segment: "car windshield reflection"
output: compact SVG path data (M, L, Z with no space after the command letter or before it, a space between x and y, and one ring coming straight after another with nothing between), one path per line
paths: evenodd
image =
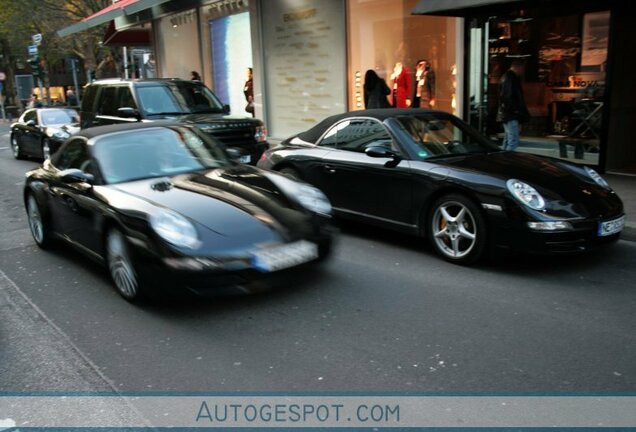
M69 124L78 122L78 114L75 110L61 109L47 109L41 111L41 124L45 126L58 125Z
M103 180L106 184L114 184L143 179L176 175L228 166L232 164L223 150L216 146L215 143L185 128L174 129L162 127L112 134L101 137L95 142L94 156L97 161Z
M422 116L400 116L396 117L399 126L410 142L416 149L417 156L422 160L450 156L480 153L487 153L500 150L497 146L477 134L451 117Z
M190 83L165 86L155 86L139 87L137 91L140 103L142 108L147 115L181 115L195 113L219 113L223 112L223 106L216 96L204 86L199 84Z

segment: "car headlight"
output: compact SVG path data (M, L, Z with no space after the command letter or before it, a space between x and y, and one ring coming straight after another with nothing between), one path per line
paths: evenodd
M267 177L291 199L293 199L306 209L315 213L326 215L330 215L332 211L332 207L327 197L318 189L308 184L290 179L280 174L272 174Z
M610 189L610 187L607 181L602 177L593 169L586 166L584 168L589 177L590 177L599 185L604 188L609 189Z
M537 210L541 210L545 208L545 201L544 199L535 188L521 181L514 179L509 179L506 184L508 190L518 201L530 208Z
M199 245L199 241L195 227L189 220L175 212L168 210L163 210L151 215L150 222L152 227L161 238L177 247L183 247L193 249Z

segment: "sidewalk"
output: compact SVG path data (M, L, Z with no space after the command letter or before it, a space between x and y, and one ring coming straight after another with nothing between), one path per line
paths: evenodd
M609 183L623 201L626 221L624 230L621 236L622 240L636 241L636 176L632 176L609 174L604 174L603 176Z

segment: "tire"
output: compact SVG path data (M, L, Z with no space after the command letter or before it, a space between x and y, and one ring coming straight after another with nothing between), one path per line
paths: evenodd
M438 199L432 206L427 225L427 232L429 240L435 252L447 261L458 264L467 265L478 261L484 254L487 242L487 236L485 219L478 206L465 196L458 194L449 194Z
M301 180L301 177L298 171L292 168L288 167L281 168L278 172L294 180Z
M25 157L22 151L20 143L17 137L17 135L13 134L12 134L10 139L11 147L14 158L19 160L24 158Z
M29 226L32 235L35 242L40 248L45 249L50 248L52 241L47 222L34 195L31 193L27 196L26 203L26 207Z
M106 260L109 272L115 288L120 295L126 300L132 303L140 303L146 299L143 290L142 280L131 259L130 249L124 235L117 229L110 229L107 234L105 242Z
M45 137L42 141L41 149L42 155L42 159L45 160L49 159L51 155L51 144L49 139Z

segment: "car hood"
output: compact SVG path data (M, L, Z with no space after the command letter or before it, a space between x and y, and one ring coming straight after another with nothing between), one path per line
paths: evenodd
M234 115L230 115L223 113L201 113L199 114L191 114L183 115L178 117L179 121L200 126L208 124L209 125L217 125L222 126L225 128L231 127L235 128L240 127L254 127L263 123L260 120L249 117Z
M582 167L564 161L518 152L498 152L496 153L461 156L435 161L436 164L446 166L463 178L471 179L471 175L465 172L477 175L484 174L495 181L502 191L506 188L506 181L513 178L529 184L535 188L548 201L547 209L553 216L570 217L587 217L606 214L615 214L622 211L622 203L614 192L600 186L586 174Z
M271 240L271 231L284 238L292 238L306 227L310 219L309 213L296 206L268 177L279 174L268 173L250 166L237 165L226 168L221 168L195 173L116 184L114 188L158 206L173 210L222 236L252 238L255 242Z

